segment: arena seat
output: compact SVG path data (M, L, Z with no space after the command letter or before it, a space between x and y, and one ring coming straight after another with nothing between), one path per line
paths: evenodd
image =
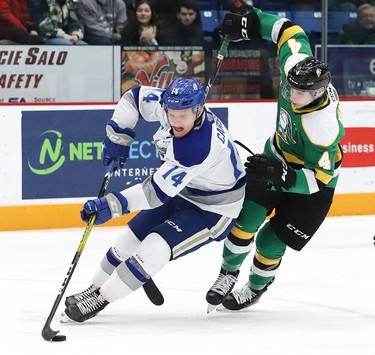
M269 10L268 12L268 10L265 12L269 13L283 17L288 18L290 20L292 20L293 16L291 11L277 10Z
M293 11L292 14L292 18L291 20L296 24L302 27L306 33L310 33L311 31L320 32L322 29L322 16L321 12L315 11Z
M218 11L214 10L200 10L200 15L203 27L204 34L211 33L215 30L214 29L218 27L220 23L219 19L219 15Z

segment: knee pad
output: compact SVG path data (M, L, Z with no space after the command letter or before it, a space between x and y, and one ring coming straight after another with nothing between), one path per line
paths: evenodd
M142 267L151 277L161 270L170 260L171 256L171 249L168 243L157 233L152 232L142 242L139 247L133 255L135 259Z
M123 261L129 258L139 246L141 242L140 241L129 227L130 226L126 226L118 235L116 240L113 244L111 248L113 254L118 260Z

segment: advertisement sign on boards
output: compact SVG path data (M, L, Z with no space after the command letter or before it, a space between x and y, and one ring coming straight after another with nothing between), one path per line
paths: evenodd
M51 103L64 102L108 102L117 101L121 96L120 81L120 70L121 52L119 46L100 46L100 50L95 46L1 46L0 51L0 103L17 102Z
M199 79L204 85L205 79L205 52L202 48L194 49L190 47L183 49L147 50L135 50L130 47L124 47L122 54L122 93L136 85L147 85L157 87L162 89L166 89L174 78L179 77L185 77Z
M22 111L22 200L33 199L69 198L79 197L96 196L105 168L102 163L102 142L105 137L105 126L108 119L112 116L113 110L78 110L34 111ZM159 127L158 122L147 122L140 118L135 128L136 138L130 148L129 158L124 167L117 171L111 181L111 189L119 191L143 181L157 170L161 163L158 152L153 143L153 135ZM228 108L214 108L210 109L219 116L224 124L228 126Z

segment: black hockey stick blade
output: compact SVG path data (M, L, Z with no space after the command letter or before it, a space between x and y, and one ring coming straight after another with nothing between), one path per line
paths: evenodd
M164 298L161 292L156 285L152 279L150 278L148 282L146 282L143 286L143 288L150 301L155 305L157 306L161 306L164 302Z
M47 341L55 341L57 342L66 340L66 336L64 335L56 335L60 332L52 330L49 323L47 324L48 321L47 321L45 326L42 331L42 337Z
M42 333L42 337L47 341L51 341L55 335L59 333L59 331L55 331L51 329L50 325L51 321L47 319L47 321L44 327L43 328Z

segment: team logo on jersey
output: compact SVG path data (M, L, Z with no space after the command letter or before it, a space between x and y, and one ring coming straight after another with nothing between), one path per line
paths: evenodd
M167 149L172 140L171 138L166 138L168 139L160 139L154 140L155 147L156 147L159 153L160 158L164 161L164 157L167 151Z
M294 127L291 118L289 114L285 109L281 108L280 107L279 120L277 130L278 133L281 139L287 144L296 144L296 142L293 136Z

